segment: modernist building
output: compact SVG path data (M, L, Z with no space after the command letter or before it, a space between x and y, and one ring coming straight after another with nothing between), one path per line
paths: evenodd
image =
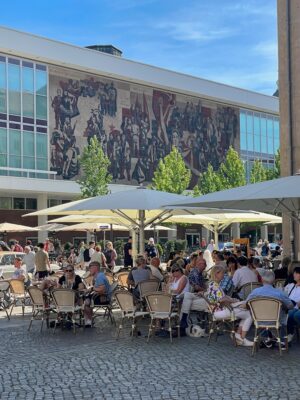
M150 182L159 159L169 153L172 146L176 146L183 156L186 164L192 171L192 185L196 184L199 174L206 169L209 162L216 167L222 162L230 145L239 150L249 174L253 161L259 157L267 167L272 167L279 142L278 98L257 93L144 64L94 50L71 45L0 27L0 219L23 223L40 224L46 221L41 216L38 221L19 219L24 210L39 209L73 199L80 193L76 180L80 173L78 158L92 136L96 135L110 159L113 181L112 190L121 190L126 185L135 185Z

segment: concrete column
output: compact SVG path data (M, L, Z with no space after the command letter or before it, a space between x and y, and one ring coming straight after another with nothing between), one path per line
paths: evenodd
M231 226L231 236L235 239L241 238L240 237L240 223L233 223Z
M300 115L299 111L300 105L300 47L299 43L300 33L300 4L299 0L277 0L278 20L278 35L279 57L279 88L280 110L280 132L281 176L289 176L295 174L300 168ZM283 217L283 246L285 255L291 255L297 258L300 250L299 235L299 223L291 221L290 216L286 213Z
M48 206L48 198L47 194L43 193L37 196L37 210L41 210L47 208ZM38 231L38 242L44 242L45 240L48 236L48 231ZM38 216L38 223L39 227L41 225L47 224L48 220L48 216Z
M261 238L264 242L265 239L268 240L268 226L266 225L261 225L260 232Z

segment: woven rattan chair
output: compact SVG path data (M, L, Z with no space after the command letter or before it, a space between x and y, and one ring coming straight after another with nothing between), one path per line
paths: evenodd
M229 333L233 340L234 347L238 345L237 344L235 334L235 324L237 320L234 314L232 307L228 306L222 306L229 310L230 314L228 318L220 319L216 319L214 315L216 304L210 303L208 299L203 295L203 299L207 302L207 308L208 330L209 332L207 345L210 345L211 339L215 333L215 340L216 342L220 333Z
M114 296L118 305L121 310L122 316L119 325L117 329L116 339L118 339L123 328L123 322L127 319L132 321L131 330L131 335L133 339L133 337L136 326L136 322L137 318L142 317L149 315L149 312L137 311L134 303L134 299L132 294L128 291L120 290L115 292Z
M82 280L86 288L90 288L93 284L93 279L94 279L92 275L88 274L86 276L82 278Z
M260 297L262 298L257 298L247 301L249 306L253 320L255 328L255 333L254 342L252 350L252 356L257 351L258 345L261 335L260 335L262 330L268 330L276 333L276 337L278 344L280 356L282 354L280 334L280 330L281 326L280 319L282 304L279 300L270 298ZM286 337L285 342L287 350L288 347L287 334Z
M128 288L127 280L129 273L130 272L124 271L117 274L117 280L119 288L129 289Z
M13 279L9 281L10 286L10 290L12 301L12 308L11 306L10 317L14 308L14 307L18 305L18 303L21 303L23 317L24 315L25 307L29 298L25 288L24 281L15 279Z
M81 319L82 307L75 305L76 292L71 289L54 289L51 294L54 301L55 306L55 310L57 313L57 318L56 318L53 332L55 332L56 327L59 321L62 327L64 323L65 323L68 319L72 321L74 334L76 331L76 324L75 317L78 313Z
M114 282L114 278L112 273L110 272L105 272L105 275L110 285L112 285Z
M9 291L10 287L9 281L0 281L0 309L4 311L5 311L6 314L8 319L10 319L10 316L8 311L10 307L11 303L10 295Z
M33 308L32 315L28 329L28 331L30 331L32 324L34 320L41 320L41 326L40 331L42 331L43 327L44 319L46 319L47 325L48 328L49 324L49 315L51 310L54 308L49 305L50 301L41 289L35 286L32 286L28 288L28 293L31 299L32 306Z
M172 312L172 295L160 292L154 292L156 293L147 294L145 297L148 307L151 319L149 327L147 342L149 342L150 338L152 334L153 330L155 330L155 324L157 320L168 320L168 327L170 338L171 343L172 341L172 330L171 321L176 319L178 332L178 338L180 335L179 314L176 312Z
M249 294L255 289L262 286L262 283L256 282L250 282L245 284L239 289L238 294L238 295L241 300L246 300Z
M282 291L285 285L286 279L276 279L274 283L274 287L280 289L282 289Z
M111 323L114 324L115 322L113 314L114 304L114 293L117 291L118 283L116 282L111 285L111 293L109 297L95 292L92 296L91 302L91 306L93 309L93 325L94 323L96 318L101 317L110 319ZM101 304L96 304L99 303ZM103 313L104 310L104 315Z

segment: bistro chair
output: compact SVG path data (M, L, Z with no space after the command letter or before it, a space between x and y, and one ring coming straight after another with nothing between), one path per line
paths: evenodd
M54 289L51 293L54 303L55 307L54 307L57 314L57 317L55 321L53 333L55 332L57 324L60 322L62 328L64 324L65 326L67 321L71 321L73 325L73 330L76 334L76 323L75 318L76 314L79 314L80 320L82 315L82 306L75 306L76 294L75 290L69 289L62 289Z
M10 307L11 303L10 293L9 292L10 286L9 281L0 281L0 309L4 311L5 311L8 320L10 320L10 316L8 311Z
M28 293L31 299L31 301L33 309L32 311L32 315L28 329L28 331L30 331L32 324L34 320L41 320L41 326L40 331L42 331L44 322L44 319L46 319L47 327L49 327L49 317L50 313L53 309L54 308L50 306L50 297L46 296L42 289L39 288L35 286L32 286L28 288Z
M156 326L156 321L161 321L165 320L168 321L168 328L170 337L170 341L172 344L172 330L171 321L176 319L177 325L176 325L178 332L178 338L180 334L179 314L172 311L172 295L160 292L156 292L150 294L145 295L146 300L151 319L149 327L147 342L149 342L151 336Z
M127 277L128 279L129 272L127 271L122 271L124 272L120 272L116 275L119 288L120 288L128 290Z
M250 309L254 324L255 328L255 333L254 342L252 350L252 357L258 348L258 343L261 338L261 334L263 330L270 331L274 333L278 343L279 351L281 357L282 354L280 332L281 324L280 319L282 304L279 300L270 298L258 298L250 300L247 303ZM285 343L287 350L288 348L287 332L285 338Z
M137 311L134 303L134 299L132 294L128 291L120 290L115 292L114 296L118 305L121 310L121 319L117 331L116 339L118 339L123 328L123 323L126 319L132 321L131 328L131 335L133 339L133 337L136 326L136 319L140 317L144 317L149 314L149 312Z
M10 317L14 308L14 307L18 305L18 303L21 303L22 309L22 315L24 316L25 307L28 303L29 297L27 293L25 288L24 281L16 279L13 279L9 281L11 297L12 299L12 305L10 313Z
M111 294L109 297L105 295L104 295L94 292L91 299L91 306L93 309L93 325L94 323L96 318L101 317L110 319L111 323L114 324L115 322L113 314L113 309L115 308L114 299L114 293L117 291L118 283L116 282L111 285ZM103 313L104 310L104 315Z
M156 292L159 290L160 286L160 281L156 279L149 279L147 280L141 281L137 286L138 290L138 294L139 296L138 301L141 308L145 307L146 306L145 297L147 294Z
M262 283L256 282L250 282L248 283L247 283L242 286L241 287L238 292L238 297L242 300L246 300L249 294L255 289L262 286Z

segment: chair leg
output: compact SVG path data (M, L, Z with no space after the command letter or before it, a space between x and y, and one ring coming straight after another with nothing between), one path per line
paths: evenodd
M281 340L280 337L279 331L276 327L276 332L278 345L279 349L280 356L282 356Z
M42 312L42 318L40 331L41 333L43 329L44 319L44 312Z
M28 331L30 331L32 324L33 321L35 317L35 312L33 312L33 315L32 315L28 329Z
M215 321L210 321L209 326L209 332L208 341L208 345L210 345L211 338L214 332L215 326Z
M150 337L152 333L153 323L154 321L152 317L151 318L151 319L149 327L147 342L148 343L150 339Z
M258 340L258 330L259 329L255 328L255 333L254 340L252 348L251 356L254 356L254 354L257 350Z
M14 300L11 305L10 316L11 317L13 309L15 305L15 300Z
M169 316L168 321L169 326L168 330L169 328L170 341L172 344L172 332L171 323L171 319Z
M5 310L8 320L10 320L10 316L8 311L6 308Z
M123 322L124 318L122 317L119 325L117 329L116 340L118 340L120 335L121 330L123 326Z

